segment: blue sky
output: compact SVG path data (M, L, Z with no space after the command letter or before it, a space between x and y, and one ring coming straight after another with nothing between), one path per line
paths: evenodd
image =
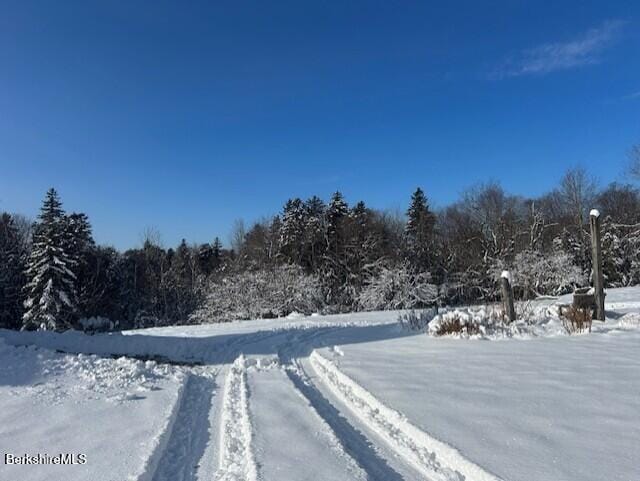
M141 231L152 225L161 231L165 245L177 244L182 237L201 243L219 235L225 242L234 218L250 221L277 212L288 197L317 194L325 198L338 188L353 202L362 199L374 207L405 208L412 191L420 184L437 207L454 201L465 188L480 181L497 180L510 192L535 196L553 187L567 168L581 163L603 182L622 179L627 150L640 139L640 3L636 1L563 1L417 2L193 1L33 2L0 0L0 209L35 216L47 187L56 186L68 210L84 211L91 217L97 241L123 248L139 245Z

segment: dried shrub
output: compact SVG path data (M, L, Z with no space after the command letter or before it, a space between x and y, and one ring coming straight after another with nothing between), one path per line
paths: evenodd
M566 330L568 334L572 334L582 332L586 329L591 333L592 317L591 309L587 308L579 308L572 305L562 309L561 308L560 315L564 329Z
M480 330L479 326L475 323L469 321L456 313L455 314L444 319L439 324L434 334L437 336L441 336L453 334L457 334L471 336L479 334Z
M535 316L535 306L531 299L526 301L515 302L516 318L523 320L527 322L531 322Z
M486 319L491 323L495 324L502 323L506 323L508 320L502 303L495 303L493 304L489 304L485 306L486 314Z

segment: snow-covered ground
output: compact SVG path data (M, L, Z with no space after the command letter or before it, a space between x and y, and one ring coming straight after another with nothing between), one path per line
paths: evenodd
M0 462L0 479L22 481L56 479L86 481L148 479L155 466L157 456L164 448L165 434L171 427L172 413L182 393L184 373L169 366L129 359L106 359L93 356L61 354L31 347L9 347L0 339L0 445L3 458ZM43 454L55 456L62 454L86 454L86 463L78 465L5 465L5 453L18 456Z
M0 332L0 444L3 453L22 455L74 453L87 455L82 465L0 465L0 480L90 479L95 481L288 480L428 480L447 481L638 480L640 470L640 287L607 291L607 323L595 323L592 334L566 335L553 312L569 299L539 301L533 308L537 323L525 322L505 335L489 332L471 339L430 336L400 329L397 311L238 322L228 324L163 328L98 335Z

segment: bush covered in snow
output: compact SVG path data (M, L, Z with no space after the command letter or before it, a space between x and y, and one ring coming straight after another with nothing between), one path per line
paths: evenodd
M480 333L480 323L476 321L473 317L465 313L458 311L453 311L438 319L438 321L433 324L433 329L430 329L430 332L437 336L450 335L474 336Z
M272 268L233 274L212 282L206 288L204 305L191 316L191 322L224 322L232 320L283 317L295 312L309 314L318 310L322 305L322 294L319 281L315 276L306 275L299 266L285 265Z
M89 318L83 318L79 320L79 326L83 331L88 332L104 332L112 330L118 325L109 319L101 317L91 317Z
M359 308L363 310L382 310L411 309L429 306L436 302L438 295L438 287L430 283L430 275L423 273L413 273L407 263L405 263L394 267L384 267L368 278L364 287L360 293L358 300Z
M518 303L516 310L518 317L515 322L508 322L500 305L479 306L441 310L428 324L427 333L432 336L452 335L456 337L462 337L497 338L519 336L533 336L565 333L556 308L540 305L535 307L527 303Z
M513 264L510 268L514 290L524 298L528 299L545 295L551 295L555 296L571 292L575 287L584 285L587 280L580 267L574 264L569 256L563 252L555 252L544 254L540 252L531 250L526 250L516 255ZM499 264L494 271L496 280L505 266Z
M429 335L438 336L453 334L465 337L477 335L485 331L486 327L504 324L503 317L496 309L487 309L485 306L480 308L455 309L446 311L434 317L428 326Z

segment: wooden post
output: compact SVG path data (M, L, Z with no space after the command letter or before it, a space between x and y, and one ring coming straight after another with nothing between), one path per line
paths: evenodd
M514 304L514 298L513 291L510 280L511 278L509 271L503 271L501 275L500 284L501 282L501 290L504 310L510 322L516 321L516 314Z
M604 296L604 283L602 265L601 236L600 229L600 214L598 210L594 209L590 211L590 225L592 252L593 284L595 295L596 312L594 318L601 321L605 321Z

